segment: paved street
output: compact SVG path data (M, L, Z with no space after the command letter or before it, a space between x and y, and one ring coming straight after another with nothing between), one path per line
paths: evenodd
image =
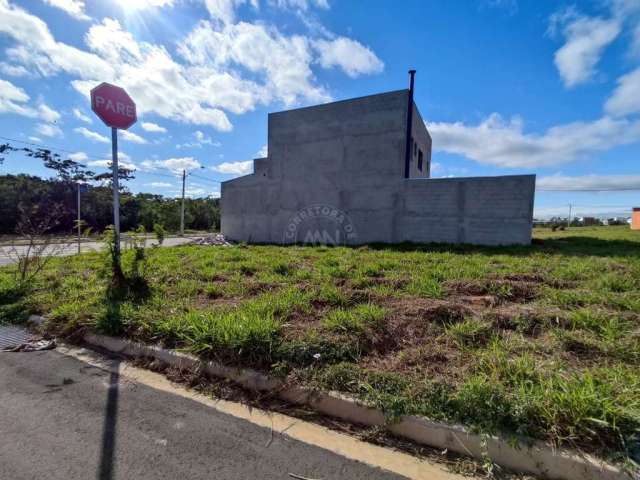
M221 479L291 479L290 473L313 479L359 479L376 480L405 478L343 457L324 449L310 445L222 412L187 398L152 388L122 375L119 360L109 359L111 369L100 368L54 350L28 353L0 353L0 478L13 480L44 479L78 480L83 479ZM424 478L444 478L436 475Z
M77 243L69 244L52 244L45 252L45 254L52 254L58 256L62 256L73 255L77 253ZM0 266L10 264L15 262L15 255L11 255L11 247L5 246L0 246ZM162 247L168 247L180 245L190 242L199 237L169 237L164 240ZM81 252L96 251L104 248L104 243L100 242L83 242L81 245ZM21 253L26 251L28 247L24 245L14 247ZM147 239L148 247L158 242L154 239ZM122 242L123 249L126 242Z

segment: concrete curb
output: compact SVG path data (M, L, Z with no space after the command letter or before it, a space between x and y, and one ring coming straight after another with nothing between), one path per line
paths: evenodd
M488 458L496 464L518 472L531 474L554 480L632 480L631 475L592 456L565 449L553 449L538 440L515 446L508 440L499 437L475 434L461 426L430 421L425 418L413 416L405 416L397 423L389 425L382 410L365 406L352 399L334 392L324 392L298 387L287 386L280 380L250 369L230 367L211 361L203 361L192 355L143 344L120 338L88 333L83 336L86 343L120 354L133 357L151 357L177 368L199 368L213 376L230 380L247 389L258 391L275 391L280 398L296 404L305 404L324 414L358 424L369 426L383 426L395 435L432 447L448 450L482 460ZM28 321L39 326L45 321L44 317L32 315Z

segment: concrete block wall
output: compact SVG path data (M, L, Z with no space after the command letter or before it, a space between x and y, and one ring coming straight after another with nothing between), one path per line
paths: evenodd
M456 178L419 180L408 180L403 190L396 241L462 243L493 245L530 244L531 239L535 185L535 175L517 175L513 176Z
M531 240L535 175L517 175L519 176L402 180L382 188L371 189L367 185L343 190L299 188L280 190L276 186L248 185L241 187L223 185L223 232L229 239L260 243L288 243L284 235L289 224L298 212L312 205L327 205L335 207L347 215L355 230L355 237L347 243L362 244L377 242L390 243L407 242L424 243L434 242L496 245L529 244ZM318 224L307 221L304 228L315 230L321 229ZM298 241L305 237L298 235Z
M377 242L393 243L402 241L423 242L494 244L530 244L535 176L521 176L438 179L416 178L427 175L431 156L431 139L416 108L414 138L424 149L424 172L417 172L417 156L412 162L412 179L403 179L408 90L401 90L352 100L269 114L268 158L254 160L254 173L222 183L221 215L222 233L231 240L261 243L288 243L317 237L327 232L341 243L358 244ZM341 213L354 234L333 231L346 226L304 212L311 207L321 205ZM297 236L292 239L285 234L300 217L302 211L305 220L296 227ZM305 237L304 229L312 236Z
M410 178L430 178L431 157L432 147L432 141L418 108L414 102L412 121L412 135L413 143L410 160ZM423 152L423 168L419 171L419 151Z

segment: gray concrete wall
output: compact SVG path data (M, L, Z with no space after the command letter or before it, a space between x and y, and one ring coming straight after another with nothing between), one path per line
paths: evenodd
M404 241L491 244L526 244L530 243L535 176L522 176L446 179L415 178L418 174L428 176L431 139L417 110L414 138L425 150L425 168L408 179L403 179L408 91L402 90L352 100L269 114L268 158L254 160L254 173L222 183L222 233L231 240L261 243L287 243L333 239L338 243L361 244L376 242L394 243ZM417 156L412 163L417 170Z
M414 103L412 122L412 146L410 168L410 178L430 178L431 155L432 147L432 141L418 108ZM419 171L419 152L423 153L423 168Z
M398 214L396 241L460 243L491 245L530 244L535 186L535 175L516 175L514 176L454 178L420 180L408 180L404 186L401 197L401 205Z

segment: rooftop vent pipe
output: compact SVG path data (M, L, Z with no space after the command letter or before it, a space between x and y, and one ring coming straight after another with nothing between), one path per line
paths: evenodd
M412 69L408 72L410 76L410 85L408 99L407 118L406 137L405 160L404 178L409 178L410 174L411 147L412 131L412 126L414 95L414 78L416 71Z

